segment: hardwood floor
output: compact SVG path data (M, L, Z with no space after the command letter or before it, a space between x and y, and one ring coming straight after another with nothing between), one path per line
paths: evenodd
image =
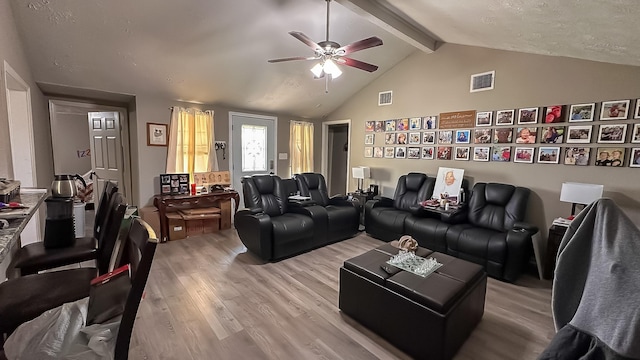
M246 251L233 229L212 234L159 244L146 290L146 296L139 309L130 347L130 359L405 359L409 357L338 310L339 268L345 260L384 243L362 234L356 237L275 263L263 263ZM535 359L554 335L550 305L551 286L549 281L541 281L531 275L524 275L517 284L505 283L489 278L484 317L454 359Z

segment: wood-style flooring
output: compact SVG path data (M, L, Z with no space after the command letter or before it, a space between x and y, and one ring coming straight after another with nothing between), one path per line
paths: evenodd
M130 359L407 359L406 355L338 310L339 268L345 260L384 243L365 234L275 263L262 263L242 245L234 229L211 234L159 244L146 289L146 296L139 309L130 347ZM534 359L548 344L554 333L550 306L551 286L550 281L540 281L533 275L525 275L514 285L489 278L484 317L454 359Z

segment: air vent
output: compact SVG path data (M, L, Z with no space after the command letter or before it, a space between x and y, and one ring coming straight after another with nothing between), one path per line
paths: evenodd
M381 92L379 93L378 106L391 105L392 103L392 91L384 91L386 92Z
M485 72L486 73L475 74L471 76L470 88L470 92L475 92L488 90L492 90L494 87L495 75L495 71Z

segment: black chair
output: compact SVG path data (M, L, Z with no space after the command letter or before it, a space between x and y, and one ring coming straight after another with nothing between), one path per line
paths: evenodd
M38 316L45 311L69 302L83 298L89 295L90 281L98 275L108 272L111 255L119 256L113 252L127 206L124 203L124 199L119 192L112 196L110 209L104 229L103 246L97 256L97 262L98 268L79 268L34 274L8 280L0 283L0 334L10 334L17 326Z
M378 199L368 201L365 206L365 230L374 237L386 241L395 240L406 234L405 229L405 219L409 216L421 210L419 203L430 198L433 192L435 181L435 177L429 177L425 174L412 172L399 178L393 200L382 196Z
M93 236L75 239L74 245L69 247L46 249L43 242L38 242L26 245L18 250L14 256L10 267L18 270L21 276L30 274L34 274L40 271L57 267L96 259L100 251L103 235L102 229L106 222L109 211L109 206L112 196L117 192L118 188L114 183L107 181L105 185L95 217Z
M533 250L532 237L538 230L536 227L524 222L530 190L526 188L506 184L492 183L476 183L473 188L467 211L467 223L451 225L446 232L446 237L448 253L459 258L483 265L490 276L511 282L515 281L525 269Z
M300 253L314 247L314 223L312 218L302 213L294 213L296 207L288 203L288 195L279 176L272 175L256 175L243 178L243 196L246 209L238 211L235 215L234 225L243 244L252 252L262 259L268 261L279 259Z
M349 238L358 232L359 222L359 211L353 202L348 201L346 196L339 196L329 197L324 175L316 173L302 173L294 176L298 186L301 196L309 196L318 205L325 209L328 228L327 233L324 240L324 244L338 241Z

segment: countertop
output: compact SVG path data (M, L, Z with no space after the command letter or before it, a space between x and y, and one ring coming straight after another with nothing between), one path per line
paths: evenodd
M15 245L18 240L20 235L33 215L42 203L47 195L48 190L44 189L30 188L22 188L19 196L12 200L23 204L28 208L17 210L19 213L14 219L6 219L9 223L9 227L0 229L0 263L5 260L11 249ZM16 210L12 210L13 214Z

